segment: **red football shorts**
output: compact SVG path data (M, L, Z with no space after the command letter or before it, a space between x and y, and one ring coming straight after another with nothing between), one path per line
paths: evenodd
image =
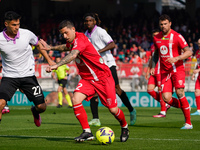
M200 89L200 76L198 76L198 77L195 84L195 89Z
M184 88L185 88L185 72L186 71L182 70L174 73L165 74L161 74L161 85L162 91L163 93L168 92L173 92L173 87L175 87L175 89Z
M99 81L87 80L81 79L78 84L74 92L79 92L84 94L87 95L86 101L88 101L93 97L95 93L97 93L100 99L102 104L108 108L112 108L117 106L117 102L115 88L115 84L114 80L112 76L108 76L110 77L106 77Z
M150 77L148 81L148 85L151 84L155 85L156 86L161 87L161 75L159 74L155 74L157 75L150 75Z

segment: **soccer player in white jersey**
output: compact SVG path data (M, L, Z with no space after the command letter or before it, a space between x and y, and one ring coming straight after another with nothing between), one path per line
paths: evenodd
M98 14L94 13L86 13L84 17L84 24L87 29L87 30L85 33L85 34L89 39L95 48L100 54L104 60L106 64L110 69L115 82L115 86L116 92L124 104L128 109L130 113L130 125L134 125L136 121L136 110L132 107L128 98L125 92L120 87L117 75L116 66L115 60L110 50L114 48L115 46L115 44L113 40L109 34L103 29L99 26L101 22L98 16ZM98 98L96 94L90 101L90 105L93 116L93 118L89 123L90 125L99 126L101 125L98 114Z
M15 12L11 11L5 12L5 21L4 23L6 28L0 33L0 51L2 59L2 67L3 65L2 74L2 78L0 86L0 122L2 117L2 111L8 100L9 102L16 91L18 89L22 90L29 100L36 104L31 109L32 113L34 117L34 121L35 125L39 127L41 124L41 118L39 114L46 110L46 105L44 100L44 96L41 88L36 79L35 74L35 64L32 49L30 43L36 46L46 58L48 58L46 51L40 49L41 45L38 41L38 37L29 30L20 28L20 22L21 16ZM53 65L55 63L49 59L46 61Z

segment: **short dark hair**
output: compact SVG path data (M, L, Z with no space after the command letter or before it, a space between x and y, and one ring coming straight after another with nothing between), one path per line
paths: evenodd
M97 25L99 26L101 22L101 19L100 21L99 17L97 13L86 13L83 18L85 20L86 17L90 16L94 18L96 22Z
M159 21L169 20L167 21L171 22L171 19L168 15L164 14L159 17Z
M154 29L153 31L152 29L152 34L157 32L161 32L160 31L159 29Z
M59 30L65 27L70 28L75 27L73 22L69 20L63 20L59 25Z
M21 19L21 16L20 15L13 11L9 11L5 13L4 19L5 21L8 20L8 21Z

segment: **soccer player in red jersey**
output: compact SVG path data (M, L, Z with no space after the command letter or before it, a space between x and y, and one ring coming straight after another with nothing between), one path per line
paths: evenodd
M122 143L128 140L129 134L128 125L125 119L124 114L122 110L118 108L115 90L115 83L110 70L108 66L104 62L103 58L101 57L87 37L82 33L76 32L74 25L71 21L65 20L60 23L59 28L60 32L66 40L66 44L51 47L42 40L41 41L44 47L44 50L53 50L70 51L70 53L66 56L59 62L55 65L47 67L45 71L50 72L53 70L58 68L58 67L71 62L74 59L79 70L79 74L82 78L79 82L74 92L72 100L73 107L74 113L76 117L79 121L83 129L83 133L79 136L75 138L75 141L81 142L87 140L93 140L94 138L89 126L86 112L82 104L83 99L87 101L93 97L95 93L97 93L103 105L107 107L109 110L119 122L121 126L121 134L120 139Z
M197 109L198 110L190 115L200 115L200 74L199 74L196 81L195 86L195 94ZM193 72L192 79L193 81L195 77L195 73L196 74L200 72L200 38L198 41L198 45L199 49L197 50L195 55L197 59L197 65L195 70Z
M149 80L148 78L150 71L152 60L151 58L149 61L149 64L146 75L146 79L148 79L147 91L153 98L159 102L160 102L161 110L159 114L153 116L153 117L158 118L166 117L166 112L170 107L170 105L166 106L166 103L163 101L161 93L161 83L160 68L160 64L159 60L155 67L155 73L154 75L150 75ZM159 30L157 29L153 31L152 37L153 37L159 33ZM153 55L155 48L154 44L152 44L151 49L151 56ZM158 89L158 92L157 92L154 90L157 85Z
M154 37L155 52L154 52L152 64L151 74L154 76L156 63L160 60L161 83L161 91L163 100L170 105L182 109L185 119L185 123L183 127L180 129L192 129L193 127L191 123L190 114L190 107L188 102L185 96L184 88L185 86L185 71L183 63L183 60L186 59L191 56L193 52L189 49L188 45L183 36L171 29L171 18L167 15L163 15L159 17L159 24L161 31L160 33L155 36ZM177 95L178 99L172 97L173 87L175 87L175 91ZM183 49L183 54L182 52Z

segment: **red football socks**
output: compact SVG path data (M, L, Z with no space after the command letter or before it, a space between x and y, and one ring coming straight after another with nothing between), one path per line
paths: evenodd
M151 91L147 91L153 98L159 102L160 102L160 98L159 93L158 93L153 90Z
M185 122L191 125L190 114L190 107L188 102L185 96L179 99L181 104L181 108L185 117Z
M125 127L127 124L127 122L126 122L124 114L122 110L118 108L118 110L117 114L114 115L116 119L120 122L121 127Z
M181 104L179 100L176 98L172 97L171 100L169 100L168 104L172 106L177 108L181 108Z
M160 103L161 107L161 111L166 111L166 103L163 101L161 91L159 91Z
M88 125L87 115L85 110L82 104L83 103L79 103L81 104L73 105L74 113L76 117L79 121L81 125L83 130L86 129L90 128L89 123Z
M196 101L197 110L200 110L200 96L196 96L195 95Z

